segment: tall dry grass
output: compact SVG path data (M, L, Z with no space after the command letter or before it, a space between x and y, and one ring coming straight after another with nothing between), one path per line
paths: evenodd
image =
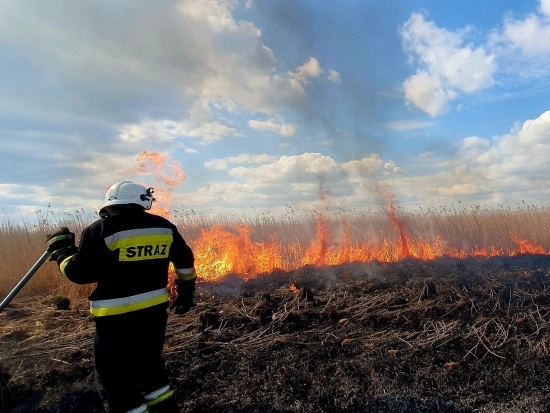
M322 213L309 210L296 210L288 206L284 212L275 213L267 210L248 215L239 214L207 215L198 214L193 211L174 212L172 219L191 246L201 237L202 232L217 226L222 226L230 231L245 226L249 229L251 242L268 243L275 238L284 246L292 245L294 250L286 249L286 254L300 254L317 236L319 215L321 214L331 244L340 245L345 238L351 242L377 244L384 242L395 242L400 238L396 226L389 218L389 210L383 209L376 210L342 209ZM504 249L516 247L513 236L530 241L550 251L550 207L519 204L515 207L486 208L478 206L470 208L458 208L453 205L444 208L407 210L403 208L396 208L395 215L410 238L420 238L431 243L438 237L447 246L462 249L499 247ZM62 226L68 226L78 238L83 229L97 219L97 215L81 210L71 214L54 215L49 209L45 214L38 212L35 222L15 222L6 217L0 223L0 298L4 298L36 261L45 250L46 236ZM94 286L79 286L64 279L55 263L46 262L19 294L23 296L38 296L48 294L63 294L73 298L86 297Z
M93 215L83 210L68 214L56 215L48 209L45 214L37 210L36 219L32 221L22 218L16 221L8 216L0 220L0 270L0 298L4 298L30 269L45 251L47 236L55 232L61 227L66 226L74 232L77 240L85 227L94 221ZM68 282L61 274L55 262L46 262L38 270L19 293L23 296L38 296L46 294L61 294L74 297L84 297L92 291L92 286L81 286Z

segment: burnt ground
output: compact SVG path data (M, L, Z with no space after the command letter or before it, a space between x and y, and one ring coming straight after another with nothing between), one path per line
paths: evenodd
M181 412L546 412L550 411L550 257L526 255L510 258L456 260L446 259L428 262L408 260L395 264L348 265L328 268L308 267L296 272L267 274L246 282L231 277L218 284L198 284L197 305L185 316L170 315L165 354ZM57 310L49 300L42 298L16 299L0 315L0 362L12 377L2 392L3 412L101 412L101 405L93 384L92 324L85 302L73 303L68 311Z

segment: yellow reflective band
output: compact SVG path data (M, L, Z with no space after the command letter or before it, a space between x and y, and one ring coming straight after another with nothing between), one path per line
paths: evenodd
M151 407L156 405L162 402L172 396L174 392L173 390L170 390L165 393L152 400L146 402L148 407Z
M155 400L158 397L162 395L170 390L170 386L168 385L166 385L156 390L151 392L144 395L144 398L149 401Z
M184 269L176 269L177 279L179 280L188 281L196 278L197 276L195 269L196 268L192 268L186 269L188 268Z
M61 262L59 266L61 273L65 276L66 276L65 269L66 265L67 265L69 260L74 256L74 254L66 258Z
M112 251L119 249L119 261L138 261L164 258L168 258L170 249L173 239L172 230L168 228L146 228L132 230L122 231L105 238L105 242L108 248Z
M118 248L124 243L126 239L133 239L139 237L143 237L159 235L164 235L169 236L172 240L172 230L168 228L144 228L142 229L137 229L122 231L116 233L112 235L105 238L105 243L109 249L114 250Z
M123 298L104 300L95 300L90 302L91 307L90 311L92 315L97 317L115 315L126 313L154 306L168 301L168 295L166 287L155 291L154 291Z

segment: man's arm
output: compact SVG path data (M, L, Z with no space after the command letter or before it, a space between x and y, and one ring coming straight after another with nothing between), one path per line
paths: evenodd
M176 229L173 233L173 241L170 252L170 260L174 265L176 276L175 282L178 294L176 299L170 308L177 314L185 314L193 305L195 286L197 276L194 266L194 256L190 247L188 246L179 232Z
M99 271L97 269L98 258L97 251L100 247L93 239L90 229L86 228L82 233L78 248L75 247L62 250L55 258L63 275L64 275L71 281L78 284L86 284L98 282Z

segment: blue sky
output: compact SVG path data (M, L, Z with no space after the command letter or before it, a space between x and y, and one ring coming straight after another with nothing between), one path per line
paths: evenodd
M549 197L550 113L550 0L490 0L478 1L394 0L320 1L268 0L43 2L20 0L0 4L0 164L0 212L9 215L31 214L50 206L52 211L91 210L101 205L106 187L123 178L161 188L165 186L150 170L138 169L137 156L144 151L156 152L180 164L187 178L172 190L173 208L200 211L245 211L286 207L320 209L320 191L328 191L331 208L360 208L384 205L384 193L392 194L400 205L410 208L460 205L514 206L522 202L547 206Z

